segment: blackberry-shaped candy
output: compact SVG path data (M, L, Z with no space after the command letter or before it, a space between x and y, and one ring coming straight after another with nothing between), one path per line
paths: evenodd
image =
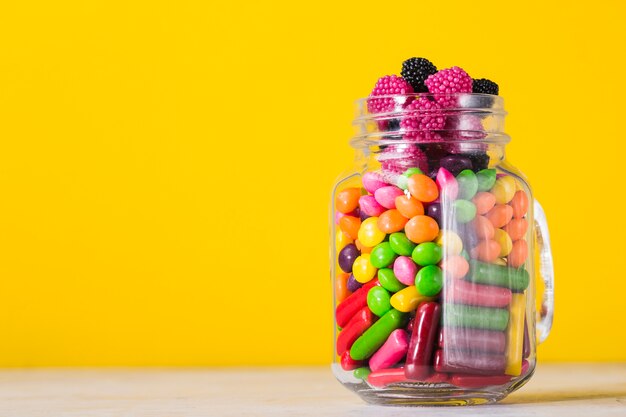
M473 153L469 153L464 155L471 160L473 168L475 172L488 168L490 157L484 152L477 152Z
M490 80L482 78L483 79L474 79L472 86L472 92L475 93L489 94L494 95L498 95L499 91L499 86L494 82Z
M402 66L401 75L413 88L415 92L429 92L424 82L429 76L437 72L436 66L426 59L413 57L403 62Z

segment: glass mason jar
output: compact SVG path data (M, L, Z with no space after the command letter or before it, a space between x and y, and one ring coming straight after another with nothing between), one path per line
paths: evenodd
M502 97L482 94L417 94L367 98L357 101L356 134L350 143L356 150L355 166L342 175L334 188L331 206L331 273L334 291L334 358L332 369L338 381L370 403L409 405L463 405L496 402L528 382L536 366L536 345L547 337L553 320L553 270L546 219L522 173L505 160L505 146L511 138L504 132L505 113ZM543 287L543 302L536 319L535 277ZM444 110L428 104L438 100ZM422 101L407 108L415 100Z

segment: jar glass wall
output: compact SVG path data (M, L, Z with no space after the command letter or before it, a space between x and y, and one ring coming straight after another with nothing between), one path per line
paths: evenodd
M340 382L369 402L382 404L445 405L474 404L497 401L524 384L531 376L536 365L535 308L535 252L539 249L549 259L549 247L537 248L532 191L521 173L505 159L505 146L509 139L504 130L505 109L501 97L479 94L454 94L448 99L455 104L444 111L421 106L419 110L406 110L408 102L430 99L427 94L386 97L388 112L371 114L369 99L357 101L356 134L351 143L356 151L355 165L340 177L332 193L331 266L335 312L333 372ZM548 332L552 306L549 299L542 324Z

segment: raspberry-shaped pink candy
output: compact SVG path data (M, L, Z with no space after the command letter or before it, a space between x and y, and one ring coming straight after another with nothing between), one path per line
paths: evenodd
M376 98L376 97L402 94L409 94L413 93L413 89L409 83L401 77L394 75L381 77L377 82L368 99L368 111L371 113L377 113L390 112L395 109L396 101L393 97Z
M446 96L446 94L461 93L471 93L473 80L462 68L456 66L451 68L440 70L436 73L431 75L426 79L425 83L430 93L434 95L435 100L444 108L448 108L456 106L457 102L455 97Z
M382 169L384 173L391 173L400 174L404 172L409 168L416 167L420 168L422 171L427 172L428 168L427 157L415 144L398 144L396 145L390 145L381 152L377 158L381 164Z
M401 128L407 130L403 138L410 139L418 139L426 133L433 133L432 131L440 130L444 128L445 122L445 118L441 110L441 106L436 102L432 101L425 97L421 97L408 105L405 110L406 112L400 123Z

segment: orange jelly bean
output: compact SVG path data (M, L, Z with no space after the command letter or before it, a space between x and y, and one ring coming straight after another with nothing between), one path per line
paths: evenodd
M341 272L337 274L335 281L335 285L336 303L340 303L344 300L350 295L350 291L348 289L347 284L350 274Z
M339 225L341 230L345 232L351 239L355 240L358 236L358 232L361 225L361 221L360 218L352 216L346 216L341 217L339 221Z
M417 215L410 219L405 226L405 234L411 241L417 244L434 240L439 235L439 228L437 222L431 217L423 215Z
M336 209L340 212L345 214L350 213L355 210L358 206L359 202L359 198L361 197L361 192L360 188L353 187L347 188L341 191L336 194L335 205Z
M458 255L454 255L447 258L442 261L440 265L445 274L450 277L454 279L460 279L466 276L469 271L469 264L466 259L462 256Z
M475 216L477 217L473 220L473 224L476 235L479 239L493 239L495 233L495 229L491 221L484 216Z
M509 266L516 268L522 266L525 262L528 256L528 248L527 243L524 238L514 241L512 249L507 258Z
M382 213L378 218L377 224L379 229L384 233L389 234L403 230L404 226L408 222L408 218L404 217L399 210L395 209L391 209Z
M357 247L357 248L362 254L365 253L371 253L371 252L373 248L372 247L368 247L364 246L358 239L354 241L354 242Z
M513 216L513 209L511 206L504 204L497 204L485 215L491 222L495 228L500 228L504 226L509 223Z
M527 195L523 190L518 190L509 204L513 209L513 217L517 219L522 218L527 212L529 203Z
M476 247L472 249L472 256L484 262L490 263L494 261L498 258L501 251L500 245L494 240L489 239L480 242Z
M488 192L483 191L476 194L472 200L476 207L477 213L482 215L487 213L494 207L496 203L496 199L494 195Z
M520 218L514 218L503 228L509 235L512 241L515 241L523 238L528 228L528 223L526 219Z
M413 197L422 202L431 202L437 199L439 195L438 188L436 184L432 179L427 176L423 174L415 174L408 178L408 187L409 191Z
M420 201L415 198L406 196L407 195L402 195L395 198L396 209L405 217L409 219L415 216L424 214L424 206Z

